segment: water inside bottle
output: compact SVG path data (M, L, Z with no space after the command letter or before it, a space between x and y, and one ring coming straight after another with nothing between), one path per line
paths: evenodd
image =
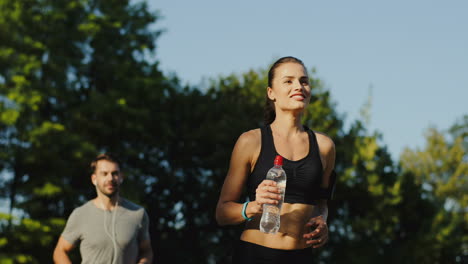
M280 212L279 214L280 209L276 206L271 205L267 205L265 206L264 207L264 214L262 215L262 219L260 225L260 230L265 233L270 233L275 234L279 230L280 224Z
M272 180L276 182L280 192L281 197L277 205L267 204L263 204L263 212L259 227L261 232L274 234L278 232L280 225L280 217L281 209L284 199L286 184L286 175L284 170L275 168L270 169L267 175L266 179Z

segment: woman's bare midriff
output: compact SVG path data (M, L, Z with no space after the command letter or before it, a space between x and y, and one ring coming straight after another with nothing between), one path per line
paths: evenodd
M245 229L241 235L241 240L271 248L288 250L301 249L311 246L306 244L306 241L303 237L304 234L310 232L310 227L307 227L306 224L314 214L316 206L307 204L294 204L284 203L281 210L280 227L279 231L275 234L267 234L260 231L259 226L261 215L257 216L251 221L246 223Z

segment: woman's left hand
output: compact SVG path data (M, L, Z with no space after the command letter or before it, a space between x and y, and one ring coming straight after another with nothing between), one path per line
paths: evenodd
M326 221L323 217L324 216L320 215L310 219L308 223L305 225L310 228L311 228L311 232L307 233L302 236L306 239L307 239L306 244L310 245L314 248L318 248L323 246L328 240L328 227Z

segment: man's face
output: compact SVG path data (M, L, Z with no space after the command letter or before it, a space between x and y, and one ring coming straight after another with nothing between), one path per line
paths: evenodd
M122 184L123 177L118 164L110 161L104 160L99 160L96 165L95 171L92 175L92 179L93 183L96 187L98 193L101 193L109 197L111 197L118 193L121 182Z

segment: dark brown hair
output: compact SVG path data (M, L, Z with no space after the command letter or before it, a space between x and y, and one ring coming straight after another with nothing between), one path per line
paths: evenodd
M270 68L268 74L268 87L272 88L273 78L274 80L275 75L275 71L281 64L293 62L291 63L297 63L303 66L305 70L306 71L307 71L306 67L302 61L294 57L290 56L286 56L279 59L275 62L273 64ZM269 98L267 93L266 95L266 99L264 109L264 124L267 125L271 124L275 119L276 117L274 102L270 99Z
M98 161L102 160L106 160L117 164L121 170L121 163L118 157L115 155L111 153L102 153L104 154L100 154L95 158L94 158L90 165L91 173L94 173L97 165Z

